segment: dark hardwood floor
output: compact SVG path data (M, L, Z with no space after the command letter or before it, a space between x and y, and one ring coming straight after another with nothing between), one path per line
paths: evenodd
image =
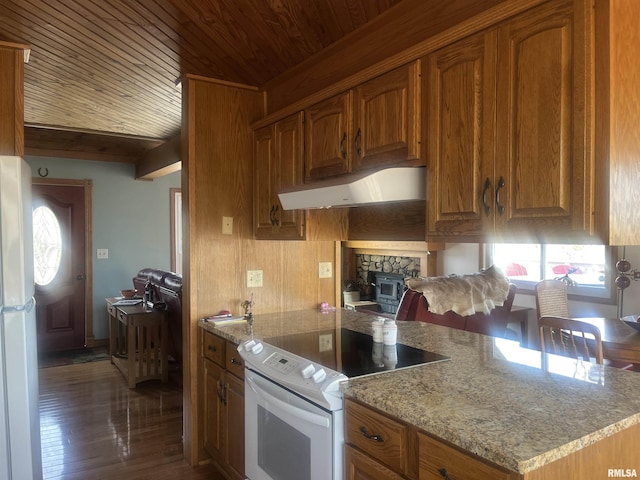
M153 381L141 384L135 389L129 390L123 377L108 360L89 363L40 369L40 406L43 471L45 480L104 480L108 479L127 480L224 480L211 464L192 468L184 459L182 453L182 390L171 384L166 385Z

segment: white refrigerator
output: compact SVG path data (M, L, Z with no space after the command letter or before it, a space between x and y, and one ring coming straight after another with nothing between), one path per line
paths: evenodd
M40 437L36 330L34 296L33 236L31 200L31 169L19 156L0 156L0 479L15 480L42 479L42 467Z

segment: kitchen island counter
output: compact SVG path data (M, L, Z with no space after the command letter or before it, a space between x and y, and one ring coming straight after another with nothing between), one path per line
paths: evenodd
M515 342L419 322L398 322L398 342L451 357L447 361L351 379L343 386L344 395L376 409L504 468L522 474L533 471L626 429L640 424L640 374L613 368L593 366L565 358L550 356L544 366L541 352L522 348ZM373 315L369 313L339 310L327 313L308 311L256 316L251 329L245 324L219 326L200 320L200 327L237 343L252 337L259 339L300 332L344 327L370 334ZM619 465L613 457L611 468L640 469L640 460L634 465ZM606 479L607 471L600 475Z

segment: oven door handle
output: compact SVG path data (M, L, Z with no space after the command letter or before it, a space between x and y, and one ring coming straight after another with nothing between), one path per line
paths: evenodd
M245 380L253 392L263 400L271 403L282 411L306 422L314 424L324 428L330 428L330 422L329 418L298 408L272 395L264 389L259 387L252 378L245 376Z

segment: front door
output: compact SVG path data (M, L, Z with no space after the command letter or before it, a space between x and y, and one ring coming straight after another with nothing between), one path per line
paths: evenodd
M85 187L81 185L34 184L32 191L33 198L35 291L38 346L39 352L80 348L85 347L85 284L86 280L85 255Z

